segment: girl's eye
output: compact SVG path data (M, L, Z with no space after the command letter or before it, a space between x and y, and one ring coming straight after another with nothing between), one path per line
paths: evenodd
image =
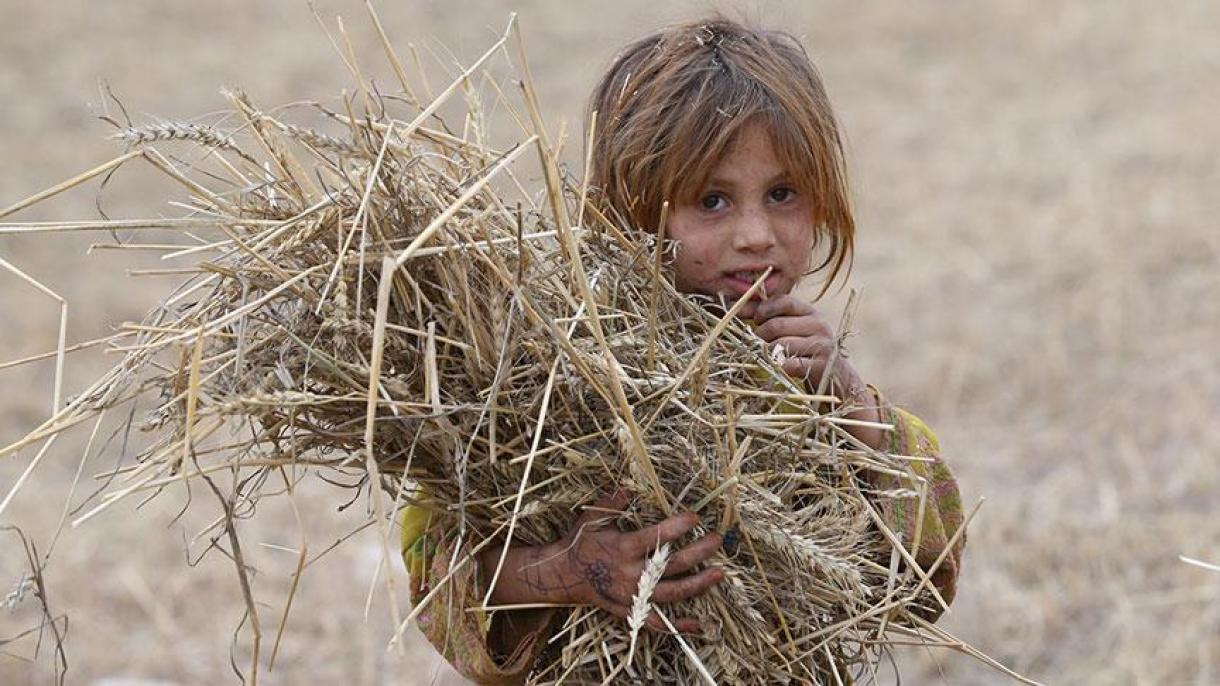
M718 193L710 193L700 198L700 204L703 209L709 211L715 211L723 208L725 204L725 197Z
M769 191L769 197L771 201L781 203L790 200L795 195L795 191L793 189L786 187L779 187Z

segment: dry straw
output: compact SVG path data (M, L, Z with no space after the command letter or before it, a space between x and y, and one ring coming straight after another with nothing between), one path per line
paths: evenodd
M1182 562L1207 570L1215 572L1220 572L1220 565L1199 560L1184 556L1179 556L1179 558Z
M191 262L185 281L143 320L118 336L71 347L61 341L57 354L106 343L125 354L121 363L54 412L1 457L42 442L31 471L59 433L121 405L154 399L144 421L157 441L125 467L77 524L122 500L181 482L205 481L223 507L214 530L227 537L251 621L255 681L264 664L266 623L242 557L236 518L253 515L261 498L282 493L303 467L365 493L387 557L397 554L391 533L394 511L414 502L453 519L459 539L453 566L460 569L485 547L556 541L609 482L637 495L620 523L633 528L653 524L677 508L694 509L702 522L690 536L737 527L743 544L714 558L727 578L700 597L662 608L649 601L667 551L652 556L630 623L591 608L571 608L552 660L537 665L532 680L846 684L849 671L870 674L888 645L916 641L974 652L918 616L941 602L925 575L889 561L912 558L877 514L885 499L920 493L918 479L896 493L869 493L867 472L907 473L905 458L846 444L835 398L807 393L780 373L765 346L729 310L674 291L655 227L622 227L587 197L587 187L564 178L538 108L514 21L498 42L430 102L418 102L389 40L383 46L402 87L401 97L385 98L362 85L346 114L329 113L340 131L316 132L259 110L242 92L227 92L237 124L230 129L165 122L116 134L132 148L114 160L3 211L7 215L126 163L144 159L185 189L190 211L178 219L0 225L0 233L160 228L182 232L180 243L123 245ZM519 141L492 148L479 83L522 125ZM647 612L699 618L712 634L688 638L639 630ZM506 97L488 71L516 42L522 97ZM526 154L539 159L545 181L537 194L513 169ZM395 619L403 626L424 606L398 612L403 589L385 574ZM193 167L156 150L161 144L198 147ZM468 107L460 126L451 129L438 112L460 100ZM341 49L354 77L361 76L349 49ZM444 589L449 577L434 580L429 599ZM288 608L282 608L274 641L278 644Z

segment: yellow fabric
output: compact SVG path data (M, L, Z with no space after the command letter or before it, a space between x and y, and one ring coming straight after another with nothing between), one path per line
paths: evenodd
M447 527L445 518L422 506L412 504L401 515L402 533L401 538L403 559L411 578L410 592L413 605L420 603L436 583L446 584L417 616L417 625L434 647L457 671L478 684L515 684L523 682L540 653L547 647L548 628L554 609L490 613L474 609L482 606L484 589L477 563L473 559L450 573L450 560L462 560L466 551L454 556L455 527ZM517 648L510 655L497 655L490 649L492 632Z
M423 537L429 526L431 519L431 511L413 504L404 510L400 519L401 529L400 541L403 558L407 570L412 579L422 578L425 568L425 560L423 554Z

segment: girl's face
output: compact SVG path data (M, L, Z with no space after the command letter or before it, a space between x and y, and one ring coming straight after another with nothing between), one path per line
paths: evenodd
M776 155L766 128L756 123L745 126L709 176L709 180L694 200L672 205L666 227L666 237L680 242L674 267L676 287L682 292L723 295L730 304L742 295L769 266L775 268L763 284L767 296L789 293L809 268L814 240L811 199L800 195L791 182L789 174ZM764 296L761 292L738 313L743 318L752 318L755 302Z

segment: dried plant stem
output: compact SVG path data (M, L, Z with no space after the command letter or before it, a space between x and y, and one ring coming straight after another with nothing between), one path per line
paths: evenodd
M903 558L908 567L919 579L921 583L933 596L941 608L942 612L947 612L949 608L948 604L931 582L928 574L916 561L911 551L907 550L900 539L884 521L871 505L866 510L869 517L894 548Z
M1039 682L1028 678L1010 669L967 643L955 638L952 634L916 615L912 615L909 619L920 628L932 635L951 648L964 653L985 664L1028 686L1044 686Z
M363 234L366 229L365 221L367 217L368 202L374 185L377 181L379 172L390 140L393 136L393 126L384 134L382 146L375 162L369 173L366 186L352 226L336 256L335 263L318 299L318 310L326 299L337 278L339 271L354 236L358 230ZM364 254L362 250L360 268L363 272L363 260Z
M300 536L297 565L292 575L292 580L285 603L268 663L268 672L273 670L287 623L289 613L302 576L308 555L308 546L305 534L303 522L294 495L294 486L282 467L277 470L281 476L285 487Z
M232 205L216 194L186 176L161 154L153 148L143 148L144 157L149 163L199 197L205 199L214 210L220 211L231 210Z
M142 155L142 151L132 151L115 158L92 169L75 176L45 190L37 193L6 208L0 210L0 219L72 188L93 178L111 171L129 160Z
M716 682L696 653L690 646L674 626L663 611L658 608L655 611L677 641L686 655L701 677L711 686L716 686Z
M249 578L240 540L237 531L232 503L211 480L205 477L205 481L212 489L224 510L225 531L229 540L231 557L236 570L243 598L245 602L247 615L250 621L253 641L252 649L250 682L251 686L257 686L258 679L262 634L260 621Z
M180 472L185 476L187 463L192 459L193 433L198 402L202 355L204 336L202 327L197 329L195 344L192 349L189 371L188 387L186 391L186 405L182 444L182 452L178 463L172 471Z
M366 405L366 420L364 430L364 439L366 459L365 464L373 489L374 518L378 525L383 560L389 560L389 541L388 524L384 510L383 495L380 488L380 469L374 440L376 412L384 353L385 337L390 291L396 266L392 258L384 257L382 263L381 277L379 284L373 333L373 348L370 358ZM393 574L387 574L387 581L392 617L395 623L399 625L397 599L393 591Z
M665 200L662 204L660 219L658 223L654 248L653 273L655 281L654 286L649 295L649 313L647 368L650 372L655 369L656 347L656 334L659 324L656 317L659 292L664 282L661 269L666 228L669 210L669 201Z
M371 0L366 0L366 9L376 29L388 62L390 63L399 82L404 92L408 94L409 98L418 105L419 99L411 87L404 68L385 31Z
M107 413L103 410L97 414L97 418L84 448L72 481L64 501L64 506L62 510L50 543L46 552L46 556L49 560L66 523L70 510L70 506L85 465L91 452L99 430Z
M1182 562L1214 572L1220 572L1220 565L1218 565L1206 562L1180 555L1179 558Z
M63 372L64 359L66 352L66 333L68 322L68 304L66 300L52 290L10 263L0 257L0 267L14 274L59 304L60 310L60 321L58 329L55 367L50 415L55 415L58 411L62 394Z
M487 606L492 593L496 587L500 576L520 513L524 495L543 433L552 392L559 367L560 358L556 358L552 364L543 390L540 407L531 445L520 481L509 524L508 535L501 550L497 565L482 601L482 606Z
M41 461L43 457L58 438L59 434L52 434L43 445L30 462L14 484L5 498L0 504L0 517L2 515L28 478Z

